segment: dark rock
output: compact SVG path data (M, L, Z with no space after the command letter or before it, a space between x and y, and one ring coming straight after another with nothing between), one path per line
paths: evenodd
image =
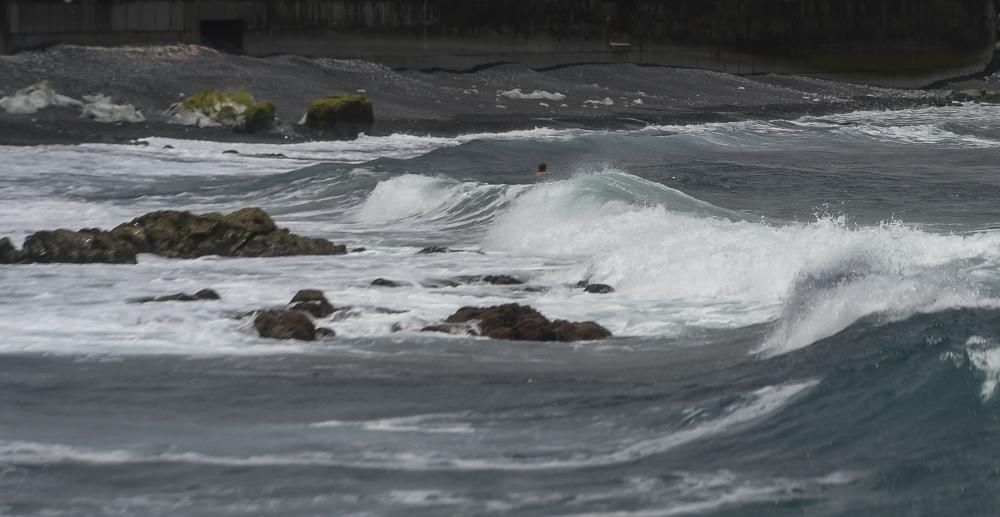
M373 307L372 311L378 314L403 314L409 312L408 310L400 310L383 307Z
M437 246L429 246L431 247L426 247L417 252L417 254L428 254L445 253L449 253L453 251L447 247Z
M195 293L195 298L199 300L220 300L221 296L215 291L211 289L202 289Z
M158 302L179 301L184 302L210 300L220 300L221 298L216 291L209 289L202 289L194 294L178 293L178 294L156 297L142 297L129 299L128 303L143 303Z
M599 325L593 322L570 322L563 320L557 320L553 322L558 341L570 342L575 341L586 341L601 340L611 337L611 332Z
M243 122L233 127L235 132L242 133L261 133L269 131L274 128L276 108L270 101L260 101L247 108L243 115Z
M605 294L612 293L615 291L613 287L605 284L588 284L584 289L586 293L599 294Z
M362 132L370 133L374 122L373 104L366 95L346 94L318 99L312 102L306 114L305 125L310 129L320 131L331 134L339 138L354 139Z
M428 288L452 288L457 287L461 285L468 282L468 280L458 279L460 280L440 279L434 279L421 282L421 285Z
M383 278L377 278L370 283L371 286L380 287L387 287L392 288L401 287L401 283Z
M561 320L553 322L531 307L517 304L506 304L487 308L466 307L462 308L448 318L445 322L452 324L478 321L482 334L495 339L502 339L536 341L574 341L588 339L603 339L612 335L607 330L593 322L568 322Z
M117 238L129 242L139 251L172 258L193 258L211 255L231 257L269 257L299 255L334 255L346 253L346 247L321 239L308 238L292 234L286 229L279 229L268 214L259 208L246 208L226 215L212 213L200 215L179 211L162 211L149 213L115 228L111 233Z
M296 293L291 300L290 303L303 302L314 302L319 301L324 302L328 301L323 292L319 290L311 289L304 289L306 290L301 290Z
M303 312L291 310L269 310L259 312L254 320L254 326L261 337L277 339L292 339L306 341L312 341L316 339L317 331L311 319Z
M424 326L419 332L432 332L452 334L477 335L474 329L467 325L451 324L440 324L436 325Z
M0 239L0 264L13 264L19 261L21 257L20 253L13 245L9 238Z
M338 310L338 309L328 302L324 300L325 301L312 301L292 303L288 307L289 310L301 311L309 314L316 318L324 318L328 317Z
M26 262L45 263L100 263L135 264L139 250L128 241L118 238L111 233L95 229L86 229L78 231L60 229L53 231L43 231L34 233L26 239L21 254L21 259Z
M517 279L507 275L488 275L481 278L482 282L495 285L520 285L525 283Z
M306 312L317 318L325 318L331 315L338 310L327 300L323 292L318 290L306 289L308 290L300 290L291 300L288 309Z
M350 250L351 253L359 253L367 251L366 248L362 247L358 247Z
M316 329L316 337L336 337L336 332L332 329L324 327L320 327Z

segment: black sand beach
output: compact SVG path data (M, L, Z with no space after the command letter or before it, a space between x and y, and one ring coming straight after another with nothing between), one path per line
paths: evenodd
M99 93L112 96L114 103L132 104L146 116L147 122L108 124L79 119L77 110L51 108L29 116L0 113L0 144L17 145L93 142L125 142L151 136L246 142L294 142L316 138L296 128L312 99L347 92L364 92L374 100L376 122L372 135L400 133L441 136L542 127L608 129L637 128L652 124L682 124L757 119L782 119L863 109L904 108L936 102L940 92L881 88L800 77L771 75L739 76L701 70L630 65L578 65L538 71L520 65L502 64L468 73L399 71L368 62L281 56L260 58L232 55L197 46L98 48L67 46L0 57L0 97L46 79L58 93L76 98ZM216 128L201 129L169 124L163 111L192 93L209 88L226 89L245 88L258 98L272 101L277 108L278 128L270 134L247 135ZM500 94L516 89L565 95L563 100L508 98Z

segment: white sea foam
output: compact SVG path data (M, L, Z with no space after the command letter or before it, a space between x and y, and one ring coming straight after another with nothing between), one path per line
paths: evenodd
M468 434L476 431L470 423L460 421L463 417L468 417L468 413L457 413L455 414L433 414L360 421L331 420L313 423L307 426L315 428L331 428L354 427L369 431L421 433L438 434Z
M727 214L662 186L660 195L627 201L618 187L591 175L543 185L520 196L504 214L498 216L483 241L486 249L510 252L582 257L578 267L563 269L546 279L566 283L582 278L615 286L618 291L640 299L676 300L676 306L704 308L694 312L701 320L687 320L689 324L708 324L710 307L727 306L727 324L748 324L783 316L787 319L764 347L771 353L795 349L837 332L863 316L884 311L900 318L918 311L992 303L981 296L973 282L968 281L968 260L1000 261L1000 234L978 234L963 236L931 234L893 222L874 227L852 227L842 218L822 218L811 224L776 225L725 218ZM862 269L868 273L831 286L810 286L806 281L841 270L856 273ZM795 289L810 289L819 293L806 299Z

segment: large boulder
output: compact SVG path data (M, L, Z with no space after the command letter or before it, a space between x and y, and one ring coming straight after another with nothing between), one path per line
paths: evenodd
M334 255L346 253L346 247L326 240L303 237L277 227L269 215L259 208L247 208L225 215L214 213L198 215L183 211L161 211L149 213L113 229L111 233L117 238L131 243L139 252L150 253L173 258L192 258L210 255L233 257L269 257L299 255Z
M339 138L353 139L363 132L370 132L374 122L374 113L372 101L366 95L347 94L318 99L312 102L304 119L304 123L307 128L329 134Z
M317 331L312 319L303 312L295 310L269 310L258 312L254 320L254 326L261 337L276 339L290 339L306 341L312 341L316 339Z
M85 229L78 231L61 229L53 231L43 231L32 234L25 240L20 259L25 262L46 263L99 263L134 264L140 250L130 242L123 240L108 232L96 229Z
M0 264L14 264L21 260L21 254L13 245L9 238L2 238L0 241Z
M135 263L138 253L150 253L171 258L193 258L211 255L231 257L270 257L304 255L337 255L346 253L346 246L338 245L324 239L303 237L292 233L287 229L277 227L269 215L259 208L247 208L228 214L213 213L198 215L183 211L161 211L149 213L108 231L97 229L41 231L31 235L25 241L22 251L15 251L7 238L0 241L0 263Z
M512 303L485 308L471 307L463 307L447 319L446 323L453 324L477 322L482 335L497 339L536 341L571 341L604 339L610 337L611 333L596 323L590 322L571 322L560 320L553 322L531 307Z

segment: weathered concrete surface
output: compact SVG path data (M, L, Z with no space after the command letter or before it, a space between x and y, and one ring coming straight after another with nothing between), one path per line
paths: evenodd
M536 69L579 63L637 63L702 68L738 74L770 72L796 73L898 86L915 86L983 70L991 58L996 39L996 0L552 0L527 2L519 0L135 0L5 0L11 51L35 48L61 43L103 45L215 41L228 38L251 55L294 54L312 56L366 59L399 68L466 70L500 62L516 62ZM206 22L230 21L233 34L207 34Z

